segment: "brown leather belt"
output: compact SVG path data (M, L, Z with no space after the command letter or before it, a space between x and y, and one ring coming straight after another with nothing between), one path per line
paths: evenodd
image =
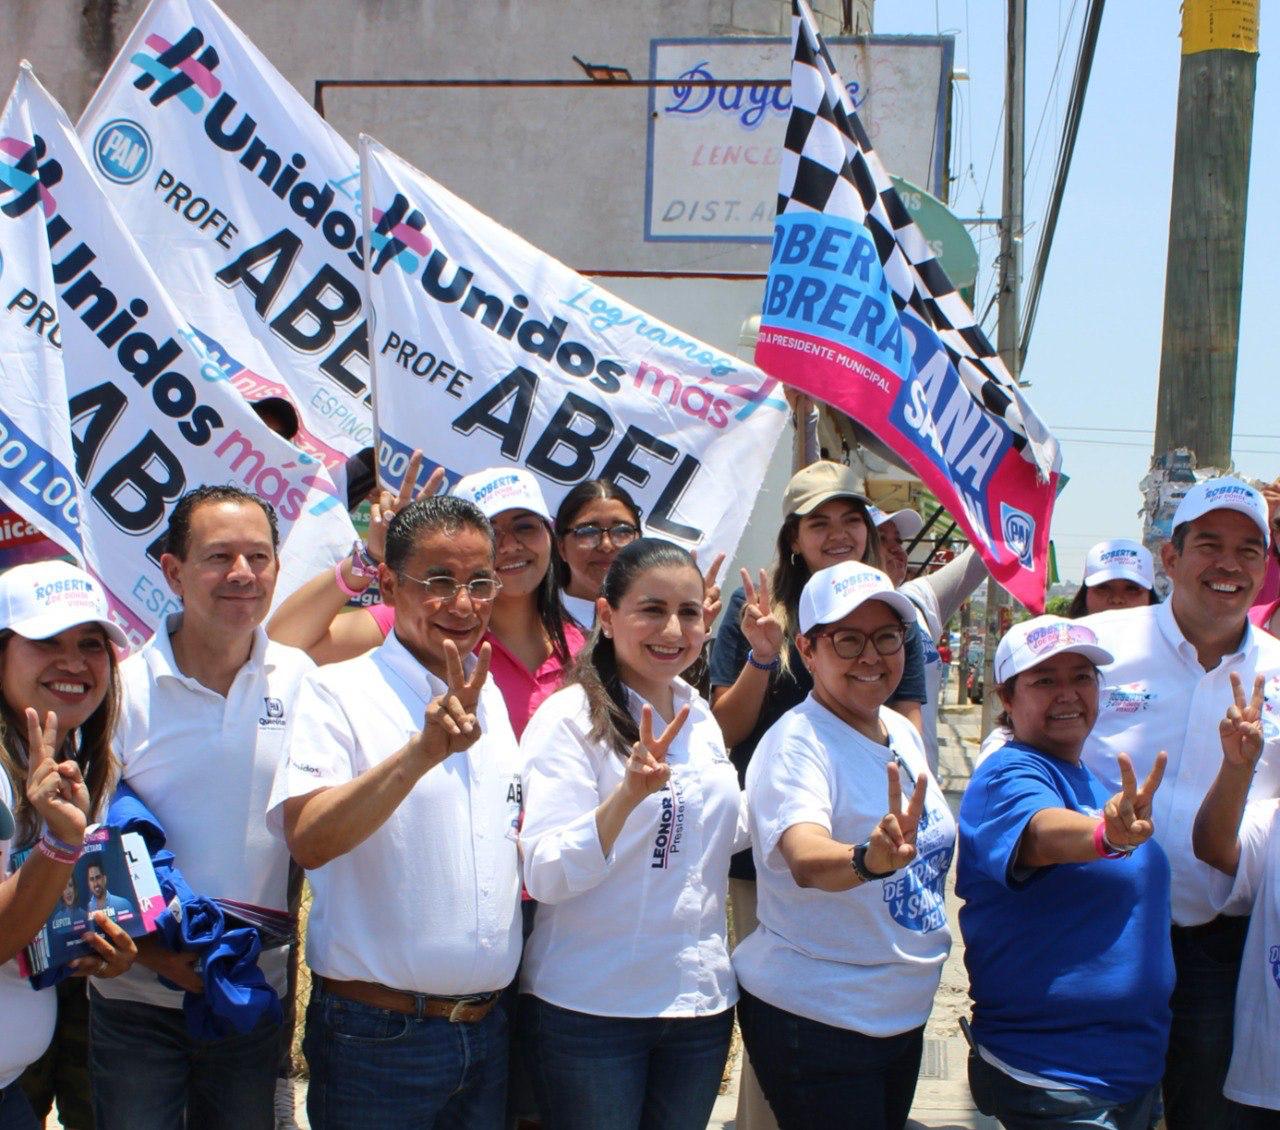
M398 990L376 983L352 980L335 980L325 977L315 977L324 991L334 996L375 1007L413 1016L417 1018L441 1018L453 1023L475 1023L485 1018L498 1002L501 995L500 991L461 997L435 996Z

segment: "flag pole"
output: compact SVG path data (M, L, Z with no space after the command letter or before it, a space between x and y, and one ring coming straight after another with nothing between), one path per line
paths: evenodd
M1003 203L1000 230L1001 242L997 348L1015 384L1020 380L1022 356L1019 348L1024 185L1026 0L1007 0L1006 96ZM992 579L988 581L987 590L983 670L984 686L980 732L984 738L991 730L998 706L994 676L994 655L1002 627L1001 611L1010 599L1001 586Z

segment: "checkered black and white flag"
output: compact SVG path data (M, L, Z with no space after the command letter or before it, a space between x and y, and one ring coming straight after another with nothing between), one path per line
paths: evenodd
M1057 442L1036 416L910 216L870 142L804 0L793 0L792 107L781 158L777 224L756 360L767 372L846 411L904 458L965 527L999 580L1032 608L1042 603L1049 516L1061 457Z

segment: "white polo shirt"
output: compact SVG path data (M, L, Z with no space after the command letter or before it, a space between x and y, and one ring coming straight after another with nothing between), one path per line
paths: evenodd
M674 687L675 709L688 703L691 713L668 751L671 779L666 787L643 800L627 818L610 854L603 853L594 811L622 782L626 765L616 753L590 740L585 694L575 685L551 695L535 713L523 735L526 813L521 837L527 890L539 904L522 971L522 990L560 1007L595 1015L621 1017L689 1017L719 1013L736 1003L737 991L726 942L726 898L730 855L746 845L745 809L735 773L709 705L681 680ZM632 715L639 721L643 699L628 690Z
M1191 841L1195 817L1223 758L1217 727L1234 700L1229 675L1238 674L1248 697L1256 672L1266 676L1263 718L1265 747L1253 781L1251 797L1272 797L1280 786L1280 641L1248 624L1239 650L1225 657L1214 670L1205 672L1173 616L1172 601L1157 605L1104 612L1083 619L1116 660L1103 668L1098 719L1083 749L1082 760L1112 791L1121 788L1115 755L1124 751L1131 757L1139 783L1148 775L1158 751L1167 751L1168 765L1152 806L1156 839L1166 851L1172 870L1172 917L1175 924L1186 927L1206 923L1218 914L1211 891L1214 870L1195 858Z
M1252 915L1242 958L1235 1010L1233 1052L1223 1094L1241 1104L1280 1110L1280 1057L1277 1053L1277 1041L1280 1030L1280 808L1275 800L1260 800L1249 803L1239 830L1240 858L1235 879L1215 872L1214 893L1225 914Z
M464 995L502 989L514 979L520 956L519 873L516 838L521 804L518 748L499 689L490 679L483 686L476 712L483 736L468 750L454 754L422 776L386 821L349 852L308 873L313 896L306 946L307 963L316 974L333 979L370 981L402 991L439 995ZM283 801L347 782L385 760L422 729L428 704L448 688L405 649L393 631L379 648L355 659L316 669L302 684L288 753L272 790L267 823L283 838Z
M0 965L0 1088L6 1087L16 1079L27 1066L43 1054L53 1036L57 1011L56 993L49 991L35 992L27 979L19 973L16 957ZM12 840L0 840L0 881L9 875ZM12 811L14 804L14 793L6 773L0 768L0 800Z
M182 621L179 612L139 651L121 663L122 709L114 747L121 764L121 779L131 787L162 824L177 866L196 895L231 899L273 909L287 909L288 851L267 829L264 816L276 770L284 757L286 735L301 680L315 666L303 651L268 640L261 626L255 630L248 660L238 671L226 698L180 671L174 659L171 636ZM95 979L93 988L104 996L173 1008L181 1008L184 993L163 987L154 972L139 964L118 978ZM282 948L262 953L258 965L277 993L286 991L288 951Z
M890 735L888 747L868 740L810 696L780 719L760 740L747 772L747 794L756 867L759 927L734 950L733 963L743 988L772 1006L822 1023L876 1037L894 1036L925 1024L952 941L945 910L945 882L956 845L956 824L945 798L928 769L922 742L912 723L883 706L879 714ZM917 833L917 859L891 876L836 893L798 886L778 845L785 830L805 822L825 828L839 843L856 844L866 841L888 810L887 765L898 761L905 803L921 773L928 779L924 813Z

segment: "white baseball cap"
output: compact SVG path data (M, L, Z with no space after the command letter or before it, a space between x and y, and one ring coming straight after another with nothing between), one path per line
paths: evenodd
M552 519L541 490L534 476L524 468L509 467L487 469L464 477L457 482L451 493L473 503L490 519L507 510L522 509L538 515L549 523Z
M923 528L923 520L919 513L911 509L902 509L892 513L887 513L872 505L867 508L873 524L878 528L888 523L894 524L900 537L905 541L915 537Z
M909 625L915 622L914 608L909 599L897 592L888 576L879 570L859 562L844 562L814 573L804 587L799 602L799 624L801 633L807 633L814 627L839 621L868 600L878 600L888 605Z
M999 642L994 660L994 674L997 683L1001 683L1059 654L1072 653L1083 655L1096 665L1112 663L1114 656L1101 645L1092 629L1080 621L1046 614L1014 625Z
M1111 580L1122 579L1134 582L1149 590L1154 589L1154 571L1152 554L1139 542L1129 539L1113 539L1098 543L1089 550L1085 562L1083 584L1088 587L1097 586Z
M62 561L48 561L17 566L0 575L0 629L9 629L30 640L47 639L73 627L88 623L96 623L102 626L112 642L123 648L128 646L127 638L121 628L110 620L106 594L99 582L81 569Z
M1253 520L1263 534L1264 542L1269 542L1268 506L1261 493L1237 478L1226 476L1204 480L1191 487L1180 501L1173 517L1172 528L1191 522L1212 511L1221 509L1234 510Z

